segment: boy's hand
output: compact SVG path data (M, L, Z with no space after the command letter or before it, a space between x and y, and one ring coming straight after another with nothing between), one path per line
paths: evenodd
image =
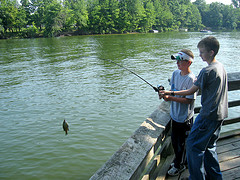
M160 99L164 98L164 94L159 91L158 93L159 97L159 99Z
M171 101L171 96L167 95L163 95L163 99L166 101Z
M164 94L159 92L159 99L163 99L162 98L166 101L171 101L171 99L169 98L172 98L168 95L166 95Z
M164 90L160 90L158 94L159 94L159 99L163 99L162 98L166 101L171 101L171 96L168 94L171 94L171 91Z
M164 90L160 90L159 93L159 94L166 95L167 95L171 94L171 91Z

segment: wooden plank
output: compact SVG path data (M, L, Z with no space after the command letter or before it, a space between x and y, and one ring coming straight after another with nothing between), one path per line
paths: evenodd
M235 168L240 167L240 157L239 157L237 158L236 158L226 161L219 163L220 164L220 168L222 172L230 170Z
M240 129L236 129L234 130L223 132L221 133L220 136L219 140L222 140L227 138L231 138L235 136L235 137L239 135L240 135Z
M238 100L234 101L228 102L228 106L231 107L239 106L240 104L240 100Z
M230 143L228 143L226 144L221 146L217 146L217 152L218 154L225 153L225 152L237 149L240 149L240 140L237 140Z
M219 147L226 144L229 144L233 142L238 141L240 138L240 136L238 135L236 136L234 136L230 138L219 139L217 142L217 147Z
M167 157L166 160L161 162L160 160L160 164L159 166L156 170L157 173L156 180L165 180L167 172L170 166L170 165L174 159L174 155L171 155Z
M239 174L240 170L240 166L237 167L233 169L231 169L227 171L222 172L223 175L223 179L226 180L235 180L240 179L240 172Z
M240 81L238 80L234 81L230 81L232 82L228 81L228 91L240 90L239 89L240 85Z
M231 107L239 106L240 104L240 100L238 100L234 101L228 102L229 109ZM196 114L200 112L201 106L197 107L194 108L194 113ZM238 120L238 122L239 122L239 121Z
M236 118L228 119L223 121L223 125L226 125L240 122L240 117L238 117Z
M217 152L220 153L224 152L225 151L237 148L238 148L240 147L239 143L240 145L240 139L229 139L229 142L225 141L225 143L219 144L217 144Z
M238 149L231 150L224 153L218 154L219 163L223 163L223 162L237 158L239 158L240 156L240 148L236 148Z
M240 84L240 73L238 72L234 73L228 73L228 90L231 91L235 90L239 90Z

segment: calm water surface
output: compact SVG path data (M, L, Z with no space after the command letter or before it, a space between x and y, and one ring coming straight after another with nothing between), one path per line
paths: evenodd
M0 127L1 144L0 149L0 179L78 179L89 179L94 172L103 165L124 142L157 107L161 102L153 89L135 76L113 64L103 59L111 59L134 71L154 85L161 84L168 88L167 80L176 68L175 62L170 60L170 55L177 52L184 47L192 50L196 57L191 67L196 76L205 65L198 55L197 42L208 34L195 32L179 33L139 34L121 35L87 36L52 38L44 39L0 40ZM239 56L240 42L240 32L228 32L226 33L211 33L220 40L221 48L217 57L225 66L227 72L239 72L240 66ZM64 119L68 121L70 128L69 135L65 136L61 126ZM234 108L230 116L239 116L239 108ZM230 100L240 95L239 91L229 94Z

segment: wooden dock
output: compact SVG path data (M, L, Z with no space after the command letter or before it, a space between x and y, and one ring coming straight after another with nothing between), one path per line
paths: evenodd
M223 179L226 180L239 180L240 178L240 135L235 135L237 136L228 136L221 139L217 142L217 150L220 166L223 175ZM166 176L166 180L176 180L188 177L189 175L188 169L187 169L179 175L174 177Z
M171 131L170 110L168 102L163 101L160 105L141 125L112 156L90 179L91 180L152 180L181 179L189 176L187 168L180 176L174 177L168 177L167 172L174 158L174 155L171 143ZM223 121L223 126L229 125L230 126L234 126L234 130L232 129L229 131L221 132L217 145L217 150L221 171L222 171L224 180L233 180L240 179L240 127L239 129L240 117L237 112L237 117L233 116ZM228 89L229 93L236 93L235 99L228 102L229 110L229 114L231 114L231 108L240 107L240 99L237 91L240 90L240 72L228 74ZM195 114L199 113L201 107L196 107L194 110Z

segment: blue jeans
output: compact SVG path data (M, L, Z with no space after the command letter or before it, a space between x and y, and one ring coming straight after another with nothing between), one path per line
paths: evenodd
M219 137L222 124L223 121L212 120L208 119L202 119L199 114L196 118L190 133L187 140L187 157L189 173L190 173L189 180L203 180L207 179L214 180L222 180L222 174L220 170L219 164L216 151L216 142Z

